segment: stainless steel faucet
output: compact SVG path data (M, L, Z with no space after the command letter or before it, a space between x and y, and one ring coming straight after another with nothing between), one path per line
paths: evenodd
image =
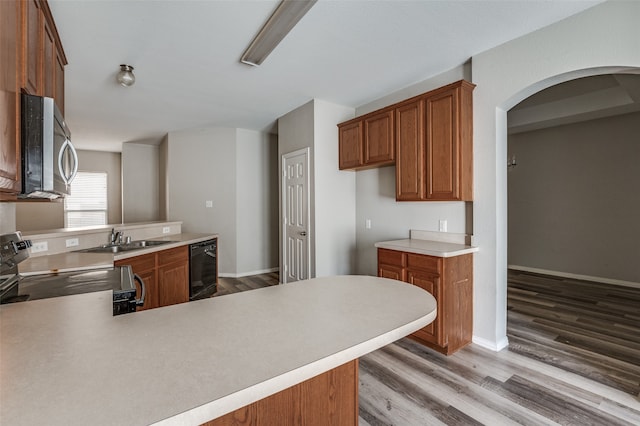
M122 239L122 233L119 231L116 232L114 227L111 230L110 240L110 244L113 245L117 243L120 244Z

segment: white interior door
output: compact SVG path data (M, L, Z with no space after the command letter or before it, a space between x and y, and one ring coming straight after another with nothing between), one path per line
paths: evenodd
M282 184L283 244L283 283L308 279L310 274L310 241L309 232L310 210L309 187L310 183L309 176L309 149L305 148L282 156L282 172L283 176Z

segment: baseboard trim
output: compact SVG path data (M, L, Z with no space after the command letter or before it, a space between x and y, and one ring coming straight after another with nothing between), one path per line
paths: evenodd
M517 265L508 265L509 270L510 269L527 272L556 276L560 277L607 284L636 288L640 288L640 283L615 279L576 274L529 267Z
M499 352L500 351L508 346L508 340L507 335L495 342L475 335L472 338L472 343L495 352Z
M254 271L238 273L239 274L225 273L219 273L218 277L239 278L249 276L262 274L275 272L279 271L279 267L274 267L276 268L271 268L267 269Z

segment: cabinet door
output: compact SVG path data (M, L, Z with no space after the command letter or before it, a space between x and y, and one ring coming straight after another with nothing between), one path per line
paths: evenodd
M21 187L20 156L20 103L19 88L20 82L21 40L21 3L16 1L2 1L0 3L0 50L1 54L0 79L0 200L12 201L16 199L16 194L20 192Z
M189 265L188 260L161 266L158 269L158 297L160 306L166 306L174 304L189 302Z
M133 273L139 275L144 282L146 292L144 305L142 307L138 307L138 310L143 310L155 308L159 306L158 299L156 268L156 255L152 253L152 254L143 255L121 260L114 262L115 266L122 266L127 265L131 266ZM140 289L138 289L136 296L141 298Z
M425 178L424 161L424 103L421 99L401 106L396 109L396 201L418 201L425 198L424 182Z
M55 38L52 29L45 19L43 27L43 61L42 65L43 69L43 93L45 97L55 98L55 76L54 76L56 67L55 64L55 50L56 52Z
M364 118L364 165L372 165L393 164L395 155L394 114L393 109Z
M144 281L145 287L145 300L143 305L138 307L137 310L139 311L156 308L160 306L159 301L157 280L156 273L155 269L151 270L145 271L136 274ZM141 289L138 287L136 294L137 299L141 297Z
M444 320L444 303L440 277L437 275L425 272L412 270L407 270L407 281L412 284L417 286L429 292L436 299L437 305L437 317L432 323L414 333L416 337L439 346L446 345L445 337L443 332Z
M22 2L24 19L23 17L24 26L23 31L25 44L24 45L23 62L24 60L22 85L28 94L37 95L42 95L42 67L41 52L42 52L44 17L38 0L27 0L26 2Z
M388 278L397 280L401 281L405 281L405 276L403 268L384 264L380 264L378 268L378 276L384 278Z
M430 200L460 200L459 183L459 136L458 127L459 119L458 96L459 88L453 88L426 99L426 198Z
M362 122L360 121L345 124L339 126L339 169L350 169L362 166L363 162L363 150L362 127Z
M64 81L65 74L64 71L64 60L62 55L58 49L56 49L54 68L55 95L54 98L55 102L64 117L64 101L65 103L64 94Z

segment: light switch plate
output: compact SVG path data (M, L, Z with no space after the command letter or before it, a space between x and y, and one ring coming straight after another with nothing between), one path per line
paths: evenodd
M209 200L208 199L205 203L206 208L212 208L213 206L213 201Z
M439 220L439 232L447 232L447 220Z

